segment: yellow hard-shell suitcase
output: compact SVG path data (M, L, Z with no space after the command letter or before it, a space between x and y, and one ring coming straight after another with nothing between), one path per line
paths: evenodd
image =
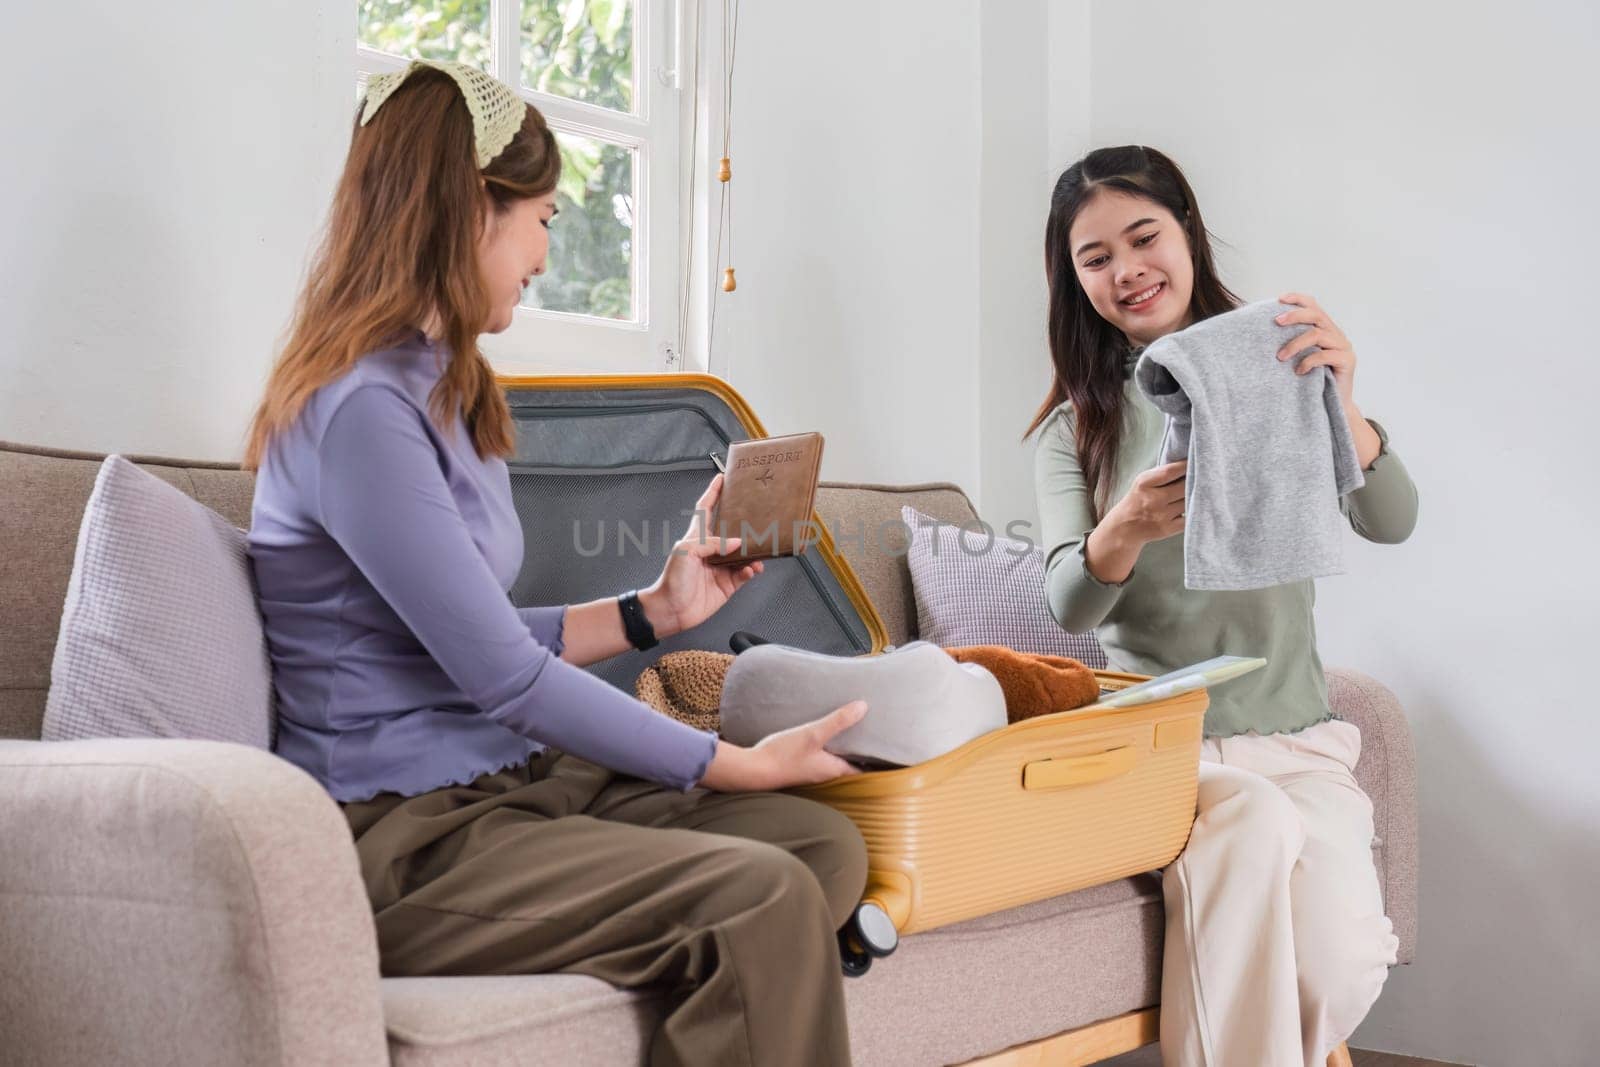
M898 937L1161 867L1181 851L1193 821L1202 718L1208 702L1203 690L1132 708L1069 711L1017 723L914 767L866 773L798 791L840 809L860 827L869 849L869 883L851 928L859 945L844 961L862 971ZM578 520L598 518L681 531L681 510L715 473L714 456L735 440L768 436L748 404L725 382L703 374L501 377L518 431L518 449L507 465L526 541L537 546L510 594L516 604L575 603L650 581L663 564L668 545L625 555L582 550L574 533ZM699 627L667 639L650 652L627 652L590 669L625 690L656 657L681 648L726 650L731 633L751 628L784 643L844 656L882 653L888 633L866 593L821 522L817 552L769 563L764 578ZM1103 688L1121 688L1145 679L1140 676L1097 671Z
M837 808L856 824L868 845L869 873L855 936L874 955L887 955L900 935L930 929L1166 866L1184 848L1193 822L1206 691L1198 690L1143 705L1110 709L1079 709L1025 720L976 739L936 759L905 768L865 773L794 791ZM1147 679L1138 675L1096 671L1103 689L1119 689ZM894 931L872 930L872 904L886 914Z

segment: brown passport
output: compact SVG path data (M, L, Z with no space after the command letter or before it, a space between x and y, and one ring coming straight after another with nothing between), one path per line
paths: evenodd
M742 538L740 547L731 554L707 557L708 564L737 566L756 560L799 555L818 538L812 517L823 449L823 437L815 432L737 442L730 446L719 500L710 521L713 536Z

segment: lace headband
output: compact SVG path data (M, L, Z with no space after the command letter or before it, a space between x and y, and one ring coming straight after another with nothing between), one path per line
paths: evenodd
M448 74L460 88L472 118L477 163L480 170L488 166L508 144L523 124L526 105L514 90L504 83L471 66L455 62L413 60L402 70L372 77L368 80L360 124L367 125L382 105L415 70L429 66Z

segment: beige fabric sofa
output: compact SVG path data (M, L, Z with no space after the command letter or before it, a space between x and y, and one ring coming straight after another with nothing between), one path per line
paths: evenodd
M0 1058L9 1064L597 1064L638 1064L661 1006L654 996L626 993L584 976L381 978L370 916L345 821L314 779L265 751L211 742L128 740L38 742L54 644L82 512L102 456L0 443L0 943ZM1151 1039L1163 925L1159 880L1143 875L905 939L897 954L846 985L856 1061L863 1065L946 1064L993 1056L992 1063L1078 1063ZM1415 766L1407 723L1392 693L1363 674L1333 669L1329 683L1334 710L1361 727L1365 748L1356 774L1376 805L1375 857L1404 962L1412 958L1416 926ZM819 510L829 522L875 529L906 504L952 522L974 518L971 502L955 485L877 486L829 484L820 493ZM248 525L253 477L229 465L134 456L142 465L242 527ZM845 548L897 644L915 637L916 613L904 560ZM1096 1051L1069 1051L1068 1032L1094 1033Z

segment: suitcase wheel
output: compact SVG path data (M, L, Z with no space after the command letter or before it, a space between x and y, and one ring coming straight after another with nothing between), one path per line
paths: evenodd
M858 945L850 934L848 926L837 933L843 974L847 977L859 977L867 973L873 963L873 957Z
M898 946L898 932L888 913L877 903L869 901L858 905L846 927L846 931L859 947L872 957L883 958L892 954Z

